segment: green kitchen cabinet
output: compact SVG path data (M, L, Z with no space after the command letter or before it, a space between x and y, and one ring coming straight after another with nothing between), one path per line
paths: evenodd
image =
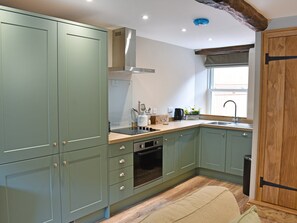
M5 11L0 9L0 60L1 62L0 71L0 164L5 163L58 153L58 116L57 83L57 22L43 19L22 14Z
M196 145L195 143L196 129L192 129L190 130L185 130L174 133L164 135L163 138L163 180L165 181L173 178L178 175L182 174L191 170L196 167Z
M102 209L108 205L107 157L107 146L101 146L81 150L64 153L61 156L61 190L62 212L62 222L69 222L75 220L98 210Z
M107 144L107 65L107 41L106 32L74 25L63 23L58 23L58 56L59 92L59 117L60 145L63 152Z
M57 155L50 156L7 164L0 165L0 223L17 223L21 222L32 223L56 223L61 222L60 188L59 173L59 156Z
M165 181L174 178L178 173L178 146L176 142L177 142L177 134L175 133L170 133L172 134L167 134L163 136L163 180Z
M226 130L222 129L208 128L204 128L204 127L200 129L201 139L201 157L200 164L202 168L223 172L225 171L225 165L226 143Z
M181 174L189 171L195 168L196 166L196 146L195 141L196 133L196 129L192 129L190 130L185 130L178 133L178 157L179 173Z
M227 133L226 155L226 172L232 174L236 175L243 176L243 172L244 156L247 155L251 155L252 141L252 132L242 131L236 131L228 130Z

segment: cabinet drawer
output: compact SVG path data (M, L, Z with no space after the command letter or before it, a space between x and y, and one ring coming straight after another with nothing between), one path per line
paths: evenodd
M129 153L124 155L111 158L109 158L109 171L118 170L118 169L127 167L133 165L133 153Z
M109 185L111 185L127 180L132 178L133 176L133 166L128 166L128 167L112 171L109 174Z
M127 142L121 143L110 145L108 147L108 156L111 157L117 156L133 152L133 142L131 141Z
M115 203L132 195L133 193L133 179L129 179L129 180L124 181L120 183L110 186L109 192L110 200L110 204L111 204Z

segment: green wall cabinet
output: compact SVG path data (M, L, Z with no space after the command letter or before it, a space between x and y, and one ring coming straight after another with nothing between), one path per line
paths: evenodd
M201 167L212 170L224 172L225 170L225 163L226 141L226 130L221 129L205 128L201 128L201 159L200 164L201 162Z
M196 133L196 129L192 129L190 130L186 130L175 133L167 134L163 136L163 180L165 181L171 179L180 174L190 171L196 167L196 145L195 141Z
M238 131L234 131L228 130L227 133L226 155L226 172L232 174L236 175L243 176L243 172L244 156L247 155L251 155L252 141L252 132Z
M52 21L16 13L4 11L0 9L0 62L1 60L0 72L0 164L30 158L58 153L58 120L57 81L57 22Z
M54 223L61 222L60 188L59 173L59 155L54 155L45 157L1 165L0 178L0 223L17 223L21 222L40 223Z
M240 176L243 176L243 171L244 155L251 155L252 141L252 132L237 130L231 130L208 128L201 128L201 158L200 163L202 168L218 171Z
M106 33L98 30L62 23L58 23L58 59L59 95L59 115L60 145L63 151L69 151L101 145L107 144L107 52L107 44Z

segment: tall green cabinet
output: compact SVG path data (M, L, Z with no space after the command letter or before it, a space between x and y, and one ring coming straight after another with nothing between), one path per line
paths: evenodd
M29 13L0 6L0 123L0 222L10 223L25 222L35 223L46 222L69 222L105 208L108 204L107 187L107 41L106 32L85 25Z

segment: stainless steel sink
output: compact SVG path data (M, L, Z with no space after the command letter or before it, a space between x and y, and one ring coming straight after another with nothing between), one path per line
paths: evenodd
M232 124L232 122L218 121L212 121L214 122L210 122L206 124L220 125L227 125Z

